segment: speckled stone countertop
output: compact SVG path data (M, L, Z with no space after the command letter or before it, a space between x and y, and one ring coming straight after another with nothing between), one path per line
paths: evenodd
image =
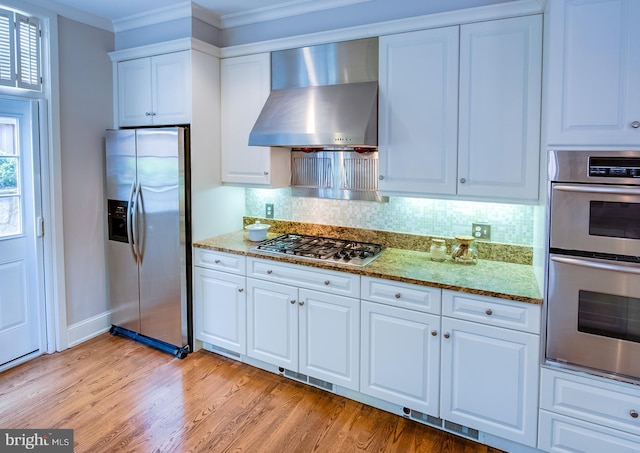
M258 243L249 241L247 232L242 230L195 242L194 247L297 264L326 269L348 272L365 276L375 277L428 286L536 304L542 304L542 297L531 265L480 259L476 265L457 264L449 259L444 262L430 261L428 252L389 247L375 260L366 266L362 267L329 263L291 256L274 256L252 251L251 248ZM267 240L285 233L277 229L268 233Z

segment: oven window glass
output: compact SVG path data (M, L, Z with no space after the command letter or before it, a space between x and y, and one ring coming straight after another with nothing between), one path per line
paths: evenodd
M612 338L640 342L640 299L581 290L579 294L578 319L578 331Z
M640 203L613 202L605 201L590 201L589 235L635 239L640 239L640 207Z

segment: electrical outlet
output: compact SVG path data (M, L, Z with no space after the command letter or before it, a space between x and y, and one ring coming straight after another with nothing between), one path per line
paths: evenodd
M270 219L274 218L274 207L273 203L269 203L265 204L265 218L270 218Z
M491 225L484 223L472 223L472 235L475 239L479 239L489 241L491 240Z

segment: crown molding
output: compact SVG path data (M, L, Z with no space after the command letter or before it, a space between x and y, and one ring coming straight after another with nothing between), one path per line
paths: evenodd
M517 0L517 1L499 4L400 19L369 24L359 26L300 35L221 48L221 56L225 58L321 44L407 32L484 21L543 13L544 0Z
M278 5L260 8L245 12L223 15L221 18L221 29L228 28L296 16L346 6L359 3L368 2L372 0L325 0L321 2L310 0L292 0L292 1Z
M189 1L184 1L171 6L150 11L118 19L113 21L113 31L116 33L129 30L157 24L165 22L184 18L192 16L192 3Z

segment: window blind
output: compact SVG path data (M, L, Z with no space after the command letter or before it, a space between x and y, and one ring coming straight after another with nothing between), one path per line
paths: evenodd
M41 24L37 18L25 16L12 11L0 9L0 85L9 86L38 91L42 89L41 66Z

